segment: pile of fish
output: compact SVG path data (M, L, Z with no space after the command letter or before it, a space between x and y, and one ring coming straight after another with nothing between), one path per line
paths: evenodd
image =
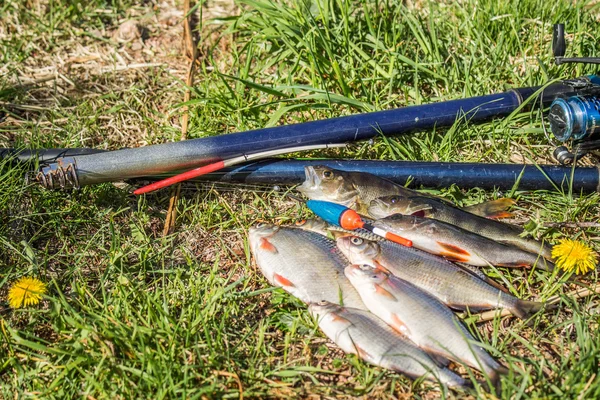
M524 236L519 228L495 220L511 215L504 210L514 202L505 198L461 209L443 199L426 195L369 174L341 171L326 167L306 167L306 181L297 189L310 199L334 202L352 208L369 220L372 225L411 240L414 247L402 246L363 230L345 231L317 219L305 221L294 226L260 225L249 230L250 247L258 266L271 285L279 287L308 304L322 331L345 352L355 354L365 361L416 378L424 378L452 388L468 387L472 384L448 368L451 361L480 371L488 388L494 391L507 369L492 357L464 326L453 310L485 310L505 308L524 320L542 309L543 304L516 298L486 276L479 268L492 265L510 267L535 267L550 271L554 268L548 245Z

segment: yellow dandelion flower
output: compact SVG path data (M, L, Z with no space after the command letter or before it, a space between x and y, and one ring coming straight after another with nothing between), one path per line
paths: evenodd
M561 239L557 245L553 246L552 252L552 256L555 260L557 266L568 272L575 270L575 274L584 274L591 270L595 270L597 263L596 253L589 247L581 242L569 239Z
M31 305L35 305L39 303L43 294L45 294L47 289L44 283L36 278L24 277L13 284L9 291L8 296L9 305L13 308L19 308Z

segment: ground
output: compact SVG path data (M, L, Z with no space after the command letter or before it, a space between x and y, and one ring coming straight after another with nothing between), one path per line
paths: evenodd
M185 186L177 205L178 215L173 234L162 235L170 190L136 198L120 187L104 184L75 191L46 191L22 178L33 167L3 164L0 174L0 398L117 398L308 397L423 398L485 396L481 388L470 394L440 392L436 388L363 363L342 353L320 333L303 304L267 284L250 258L246 229L257 222L289 223L310 215L304 206L286 195L287 189L202 184ZM571 55L598 56L598 3L531 0L497 2L492 0L434 1L346 1L326 0L277 2L248 0L244 1L208 1L192 11L197 14L199 61L190 103L190 138L503 91L507 88L539 85L553 79L579 76L596 71L591 66L553 66L550 50L552 23L565 21ZM0 5L0 147L88 147L116 149L180 140L187 61L182 45L183 3L145 1L5 0ZM509 316L478 325L468 317L469 327L512 372L503 381L502 398L596 398L600 392L597 294L578 300L566 294L577 288L556 274L499 269L486 271L521 298L540 300L559 295L558 307L537 315L528 325ZM525 112L477 126L459 120L449 131L439 129L315 155L378 159L553 163L550 146L542 131L538 113ZM565 237L581 240L598 250L598 196L542 191L487 191L457 187L426 190L465 205L504 196L517 200L514 221L535 236L552 242ZM9 285L22 276L34 276L48 283L49 293L39 306L13 311L6 301ZM597 273L582 278L583 284L595 289Z

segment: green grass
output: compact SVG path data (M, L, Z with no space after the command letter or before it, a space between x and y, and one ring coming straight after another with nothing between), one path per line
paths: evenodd
M137 199L108 183L72 192L49 192L23 182L25 167L0 165L0 398L239 398L241 385L244 397L405 397L434 398L441 395L435 389L344 355L320 334L304 305L279 290L272 290L251 261L246 238L246 228L260 221L288 223L309 215L305 208L272 188L199 185L182 193L175 234L161 236L169 190ZM550 48L552 23L566 21L571 55L600 55L597 33L599 6L584 2L466 0L462 2L341 1L329 0L277 2L247 0L220 16L207 4L199 27L201 62L193 89L189 138L204 136L503 91L510 87L539 85L551 79L594 73L592 66L553 66ZM169 11L164 3L142 3L117 0L22 2L7 0L0 7L0 147L52 147L85 146L113 149L178 140L183 88L185 61L177 52L179 30L160 19ZM536 316L529 325L510 318L469 327L512 372L503 382L504 398L597 398L600 394L599 296L575 300L564 294L575 287L547 274L499 269L487 272L519 297L545 299L556 294L563 295L558 308ZM509 119L474 126L460 120L453 128L353 145L349 150L314 154L376 159L551 163L551 153L536 113L521 113ZM518 200L516 220L534 234L552 241L565 237L581 239L598 250L599 228L554 228L549 223L597 221L599 194L580 197L556 192L486 191L454 187L431 191L467 205L508 194ZM10 284L21 276L36 276L48 283L50 292L39 307L11 311L5 299ZM117 43L112 34L125 19L134 19L149 30L142 52L131 43ZM164 62L164 67L100 73L99 68L121 62L119 57L129 63ZM27 83L49 72L63 75L48 82ZM98 54L98 61L66 61L71 57ZM594 271L584 282L593 286L598 276Z

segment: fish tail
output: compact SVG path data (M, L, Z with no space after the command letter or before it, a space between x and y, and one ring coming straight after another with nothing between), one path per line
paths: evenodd
M546 271L551 272L555 269L555 265L554 263L549 261L546 259L541 259L537 262L536 267Z
M518 299L515 304L511 309L512 313L521 319L527 319L539 311L544 307L544 303L539 302L522 300Z
M508 368L501 365L499 365L488 373L491 385L488 385L488 390L497 396L500 396L501 392L502 392L501 377L507 375L509 371Z

